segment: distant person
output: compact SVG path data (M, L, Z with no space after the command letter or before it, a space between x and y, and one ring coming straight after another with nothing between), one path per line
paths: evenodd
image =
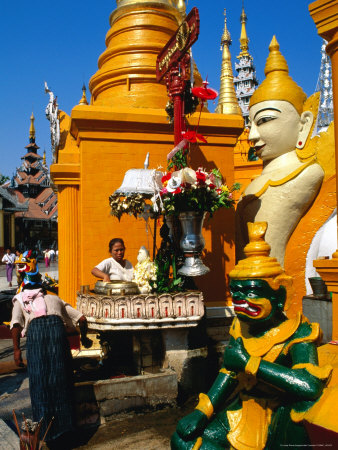
M108 282L112 280L132 281L133 277L133 267L131 263L126 259L124 259L125 249L124 241L120 238L113 238L109 243L109 252L111 257L104 260L92 269L91 273L96 277L101 279L105 282Z
M47 269L50 265L50 258L49 249L47 249L43 251L44 255L45 266Z
M9 287L12 287L12 278L13 274L14 262L16 258L16 255L12 252L10 248L7 248L5 253L2 259L2 263L6 264L6 274L7 280L9 284Z
M51 263L54 262L55 258L55 251L54 249L50 249L49 251L50 261Z

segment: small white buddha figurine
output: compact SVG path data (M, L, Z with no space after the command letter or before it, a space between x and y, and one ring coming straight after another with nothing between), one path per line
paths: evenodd
M155 263L151 261L149 253L145 246L141 246L138 253L137 259L138 263L136 265L134 269L134 276L133 281L137 284L139 288L141 293L144 294L150 293L151 287L149 281L152 280L156 280L156 267Z
M248 241L247 230L247 222L268 222L268 229L266 235L266 240L271 247L271 256L276 257L283 267L286 246L293 231L315 198L320 188L324 175L322 167L317 163L316 156L307 149L308 142L314 119L312 111L303 110L306 96L302 89L296 84L288 74L288 67L285 59L280 52L277 40L273 37L269 49L270 53L265 66L265 72L266 78L250 99L249 122L250 131L249 138L257 156L263 160L263 172L249 184L238 204L236 215L236 243L237 259L241 259L244 255L243 250Z

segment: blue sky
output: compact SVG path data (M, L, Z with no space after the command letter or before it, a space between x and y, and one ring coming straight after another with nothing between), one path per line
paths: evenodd
M31 111L35 116L36 140L42 154L45 147L49 163L51 159L49 125L44 112L49 98L44 92L44 80L58 97L59 107L70 115L71 110L80 100L83 81L88 86L89 79L97 70L97 59L105 49L105 35L109 28L109 16L116 6L116 2L111 0L100 0L94 3L87 0L48 2L37 0L28 3L20 0L15 2L3 2L0 9L2 21L0 29L1 54L2 60L0 75L1 92L0 97L0 173L11 176L20 162L28 141ZM248 19L247 32L250 40L249 49L254 59L259 81L264 80L264 67L271 38L275 34L289 66L291 76L309 96L315 91L320 65L320 49L322 41L308 12L309 0L285 0L278 2L263 0L243 0ZM188 12L194 6L198 7L201 21L199 38L193 49L193 55L203 78L208 77L211 87L218 89L221 63L220 41L224 25L224 7L227 12L227 23L233 42L231 50L233 64L239 52L240 20L242 0L188 0ZM214 105L210 104L209 109L213 111Z

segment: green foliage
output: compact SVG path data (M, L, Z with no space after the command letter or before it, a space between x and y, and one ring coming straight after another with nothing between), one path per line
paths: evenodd
M184 168L188 166L187 160L187 156L189 151L188 149L181 149L174 155L167 167L169 171L173 169L175 170L179 170Z
M9 177L4 175L0 173L0 185L2 185L8 181L9 181L10 178Z

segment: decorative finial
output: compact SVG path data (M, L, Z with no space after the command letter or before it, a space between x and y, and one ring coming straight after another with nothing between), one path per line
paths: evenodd
M43 157L43 165L46 165L46 152L44 148Z
M265 65L265 72L266 78L254 93L250 101L250 107L260 102L268 100L277 100L286 101L292 104L300 115L303 111L303 106L306 99L306 95L303 91L289 75L288 65L284 57L280 52L278 43L274 35L269 47L270 52Z
M35 118L33 112L32 113L30 117L31 125L30 123L29 135L29 139L30 143L34 143L35 141L35 131L34 122Z
M186 5L185 0L176 0L176 7L180 13L181 15L182 21L186 16Z
M148 152L146 156L146 158L144 164L144 169L148 169L149 165L149 157L150 153Z
M82 98L80 100L79 105L88 105L88 102L86 96L86 88L85 84L83 84L82 91L83 95L82 93Z
M242 25L241 29L241 33L239 41L240 41L240 47L241 51L237 58L240 59L244 57L246 57L252 59L252 58L248 51L249 47L249 40L247 36L246 27L247 17L244 10L244 1L242 1L242 13L240 17L240 21Z
M221 38L221 49L223 48L226 43L229 47L232 43L230 33L227 28L227 21L226 14L226 10L224 7L224 18L225 16L224 23L224 29L223 34Z
M227 28L226 9L224 9L224 29L221 41L222 58L221 79L220 93L217 107L216 108L216 113L225 114L236 114L241 115L241 110L238 104L235 92L234 83L234 79L232 70L231 57L229 47L232 43L230 34Z

